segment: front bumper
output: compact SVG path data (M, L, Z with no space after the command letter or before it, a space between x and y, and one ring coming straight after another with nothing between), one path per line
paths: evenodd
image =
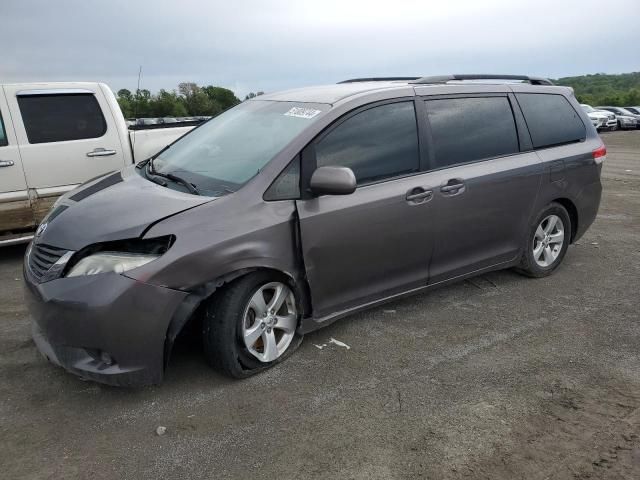
M39 350L52 362L81 377L107 384L121 386L139 386L160 383L163 378L165 342L168 327L174 314L186 296L186 292L146 284L115 273L108 273L82 277L62 278L39 284L25 265L24 271L26 300L32 319L33 338Z

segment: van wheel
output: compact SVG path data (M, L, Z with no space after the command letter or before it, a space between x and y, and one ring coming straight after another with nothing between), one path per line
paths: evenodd
M516 270L525 275L538 278L550 275L556 270L561 263L566 253L571 236L572 228L570 218L565 208L561 205L555 202L542 209L529 229L520 264Z
M209 300L206 306L203 327L204 352L208 362L218 371L233 378L245 378L285 360L302 342L302 336L296 332L301 310L292 286L287 278L267 272L256 272L243 277L231 283Z

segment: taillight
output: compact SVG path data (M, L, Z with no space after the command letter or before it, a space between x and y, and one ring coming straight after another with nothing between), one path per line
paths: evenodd
M592 151L593 159L594 159L596 164L601 164L606 158L606 154L607 152L606 147L604 144Z

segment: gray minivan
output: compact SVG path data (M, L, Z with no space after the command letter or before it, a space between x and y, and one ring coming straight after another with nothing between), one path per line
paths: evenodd
M280 362L295 350L305 334L354 312L484 272L513 267L531 277L548 276L560 265L570 243L580 238L595 219L601 196L600 171L607 150L569 88L553 86L548 80L523 76L483 75L452 75L434 77L358 79L261 96L244 102L196 128L152 158L124 170L95 179L62 197L43 221L25 255L24 274L36 345L49 360L80 376L115 385L160 383L176 337L187 323L200 326L206 359L220 371L240 379Z

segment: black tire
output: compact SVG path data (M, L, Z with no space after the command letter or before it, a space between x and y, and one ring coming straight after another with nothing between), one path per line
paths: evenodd
M567 211L560 203L552 202L541 210L534 218L533 222L529 228L523 249L520 263L516 269L520 273L527 276L535 278L541 278L551 275L559 267L563 260L569 245L573 226ZM534 258L533 250L536 231L539 225L550 215L555 215L561 219L564 227L564 240L556 259L548 266L542 266L538 264Z
M287 358L295 351L302 341L302 335L296 333L286 351L273 362L264 363L253 356L246 347L242 338L242 324L244 311L253 294L263 285L275 281L284 283L290 287L296 298L298 322L302 311L296 291L288 278L268 272L255 272L242 277L230 283L214 294L212 298L208 300L204 310L203 327L203 342L205 356L208 362L214 369L227 376L234 378L245 378L271 367Z

